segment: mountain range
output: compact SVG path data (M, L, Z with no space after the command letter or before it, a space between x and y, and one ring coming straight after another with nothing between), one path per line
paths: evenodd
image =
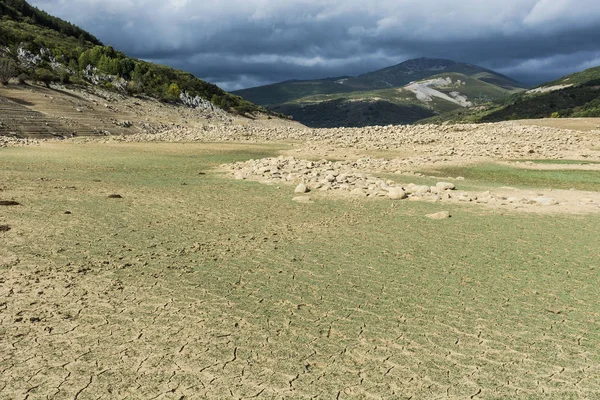
M419 120L455 110L482 104L517 93L525 91L524 85L506 76L485 68L471 64L436 58L416 58L387 68L353 77L346 76L314 80L294 80L232 92L251 101L275 111L290 115L303 124L313 127L335 127L339 126L358 127L362 126L413 123Z

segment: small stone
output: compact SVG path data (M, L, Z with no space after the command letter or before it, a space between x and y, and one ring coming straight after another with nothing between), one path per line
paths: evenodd
M431 192L431 188L425 185L416 185L414 189L414 194L419 195L423 195Z
M546 197L538 197L532 200L536 201L534 202L536 203L543 206L549 206L558 204L556 200L552 198Z
M1 200L0 202L0 206L16 206L21 204L19 202L13 201Z
M427 218L434 220L441 220L451 218L451 214L447 211L442 211L440 212L426 215Z
M453 183L447 182L438 182L436 185L436 187L440 190L455 190L456 188L456 187Z
M350 192L350 195L356 197L366 197L367 195L367 194L364 189L358 188L356 188Z
M406 192L400 187L391 187L389 188L388 189L388 197L393 200L399 200L406 199L408 196Z
M294 193L299 194L303 194L309 192L309 190L305 184L301 183L295 189Z
M298 197L294 197L292 200L299 203L312 203L312 200L310 196L296 196Z

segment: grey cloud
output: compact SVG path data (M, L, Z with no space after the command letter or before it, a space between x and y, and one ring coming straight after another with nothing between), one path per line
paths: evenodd
M34 5L83 26L105 42L133 56L168 64L191 72L230 90L296 78L301 79L358 74L395 64L413 56L443 57L477 64L503 72L529 83L556 78L562 74L573 72L596 61L600 50L600 5L594 0L473 0L379 0L376 4L355 0L294 0L288 1L262 0L199 2L184 0L81 0L72 2L64 0L35 0Z

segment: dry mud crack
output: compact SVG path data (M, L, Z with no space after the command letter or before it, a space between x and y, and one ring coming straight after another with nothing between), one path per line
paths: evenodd
M0 399L295 399L299 398L446 399L591 399L600 397L598 281L598 192L531 190L497 187L471 190L472 182L455 177L435 179L413 173L426 166L463 165L482 161L533 167L524 160L566 159L584 163L600 161L599 134L504 124L480 126L375 127L362 130L312 130L294 127L224 126L163 130L157 133L105 138L99 140L78 139L59 144L8 139L2 149L0 199L22 204L0 207L0 224L12 229L0 232ZM244 157L221 160L191 141L282 143L285 155L221 166L228 175L215 173L212 167ZM555 213L555 215L471 212L479 207ZM312 205L299 205L290 201L294 197L312 197ZM225 150L243 152L243 146L221 144ZM428 218L447 218L446 209L452 210L452 219L440 222ZM186 144L129 143L174 141ZM270 183L270 187L231 179ZM106 198L118 193L122 199Z

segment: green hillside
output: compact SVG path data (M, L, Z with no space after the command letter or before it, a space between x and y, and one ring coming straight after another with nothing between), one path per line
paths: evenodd
M355 77L343 77L304 81L300 80L289 81L237 91L235 93L274 111L290 115L300 122L312 127L356 127L372 125L407 124L448 112L464 108L466 104L462 104L450 97L457 91L469 104L478 105L502 98L524 90L519 83L503 75L475 65L442 59L426 58L419 58L406 61L400 64ZM417 95L415 90L410 90L411 83L420 83L432 79L451 79L453 83L445 87L436 88L438 96Z
M192 97L198 96L210 102L217 107L239 114L248 114L268 111L240 97L226 92L215 85L201 80L186 72L136 59L103 44L91 34L66 21L53 17L22 0L0 0L0 78L1 84L16 78L22 82L30 80L43 82L47 85L57 81L66 84L102 85L106 89L115 90L132 95L145 95L169 102L180 102L180 94L185 91Z
M304 81L300 80L295 80L233 92L245 98L252 98L254 103L267 107L279 105L291 101L309 96L339 93L348 93L354 91L354 89L335 82L343 78L328 78L328 79Z
M292 116L297 120L310 127L358 127L374 125L409 124L441 114L464 109L465 105L451 96L456 95L462 96L469 104L478 105L508 96L522 89L506 89L469 76L457 73L445 73L432 76L403 87L380 89L375 90L343 92L308 96L272 106L272 110ZM421 85L426 86L424 90L434 89L431 93L438 95L425 96L416 94L422 89Z
M469 109L457 110L429 119L423 122L495 122L507 120L544 118L579 117L600 117L600 67L595 67L584 71L565 76L557 80L546 83L531 90L491 102L480 107Z

